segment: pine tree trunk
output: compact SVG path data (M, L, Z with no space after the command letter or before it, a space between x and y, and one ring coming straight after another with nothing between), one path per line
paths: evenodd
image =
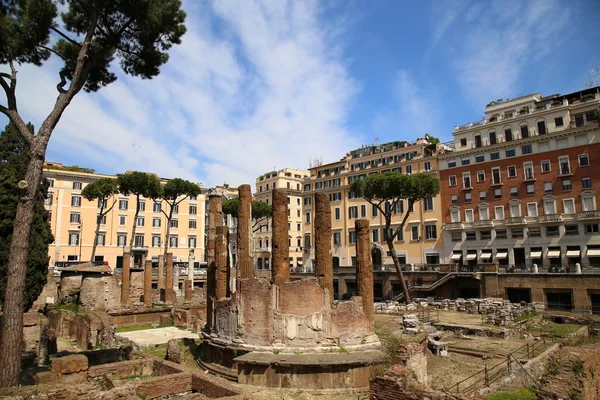
M389 234L386 233L388 237L386 241L389 249L392 255L392 258L399 278L401 283L405 301L407 304L411 302L411 299L409 291L405 281L403 275L394 247L393 242L393 237L389 237ZM388 231L389 233L389 228L386 227L386 231Z
M164 250L164 255L165 265L166 267L166 261L169 244L170 234L170 222L172 218L173 210L174 206L169 204L171 206L170 208L169 215L166 222L167 226L166 227L166 234Z
M135 214L133 219L133 223L132 232L129 245L130 249L133 248L134 244L136 230L137 224L137 220L139 213L139 195L137 195L136 198L136 209Z
M14 386L18 384L21 367L22 341L23 335L23 307L30 233L38 191L41 180L45 149L45 143L38 143L36 140L29 150L31 157L25 177L28 187L22 191L22 196L17 206L8 262L5 300L3 310L0 343L0 387Z
M97 240L99 235L100 227L103 215L104 209L104 203L102 203L99 214L98 213L97 219L97 223L96 227L95 234L90 260L93 264L94 260L97 246Z

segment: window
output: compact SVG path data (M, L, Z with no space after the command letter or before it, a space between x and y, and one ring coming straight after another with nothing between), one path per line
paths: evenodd
M482 147L482 140L481 135L475 135L474 137L475 143L475 147L477 148Z
M403 241L404 239L404 235L403 231L399 228L397 228L396 231L396 241Z
M491 240L491 231L482 231L481 230L480 235L481 240Z
M505 153L505 155L507 158L509 157L513 157L517 154L516 153L515 149L507 149Z
M448 161L448 168L452 168L456 167L456 161L454 160L450 160L452 161Z
M586 224L585 227L585 233L588 234L597 234L600 232L599 228L599 224Z
M412 165L407 165L406 168L406 173L407 175L411 175L412 173Z
M137 247L143 247L144 245L144 235L142 234L136 234L134 242L134 246Z
M452 232L451 237L452 242L458 242L462 241L462 233L460 232Z
M81 196L71 196L71 206L74 207L80 207L81 205Z
M537 203L527 203L527 216L530 217L536 217L538 216L537 209Z
M189 222L189 229L196 229L197 227L197 223L195 219L190 219Z
M460 222L460 214L458 210L452 210L451 213L451 222L455 223L456 222Z
M562 187L564 191L568 191L572 190L572 186L571 181L570 179L563 179L562 183Z
M470 158L463 158L461 161L461 165L469 165L470 163Z
M96 245L99 246L104 246L105 244L105 233L98 233L98 235L96 239Z
M172 209L173 214L178 214L179 209L179 205L174 205Z
M564 122L563 124L563 117L557 117L553 120L555 120L555 126L558 127L563 126Z
M155 228L160 228L161 224L161 219L159 218L153 218L152 227Z
M547 193L552 193L553 189L552 182L545 182L544 185L544 192Z
M311 189L311 184L304 184L304 190L305 192L309 192ZM262 189L261 190L262 192Z
M592 188L592 182L590 177L584 177L586 178L582 178L582 188L584 189L588 189Z
M496 239L507 239L507 231L506 229L502 229L500 230L496 230Z
M80 213L76 213L72 212L70 214L70 223L73 224L79 224L80 222Z
M126 245L126 241L127 235L123 233L118 233L117 236L117 245L120 246L124 246Z
M502 197L502 192L501 188L498 188L494 189L494 198L497 199L501 199Z
M579 235L578 225L574 224L576 225L565 225L565 235L572 236L573 236Z
M467 189L470 188L471 188L471 179L470 174L469 172L465 172L462 177L463 179L463 188Z
M125 226L126 224L126 216L124 215L119 215L119 225L121 226Z
M476 233L477 232L466 232L466 240L469 241L475 241L477 240Z
M501 177L500 168L492 168L492 184L496 185L497 184L501 184Z
M455 205L458 204L458 200L457 197L459 197L455 194L452 194L451 197L451 204Z
M311 247L311 241L310 234L306 233L304 237L304 248L306 249L310 249Z
M349 231L349 243L352 244L356 244L356 235L355 231Z
M524 164L524 170L525 180L532 180L535 178L534 174L533 163L529 162L525 163Z
M566 156L559 157L560 174L563 175L569 175L570 173L570 166L569 159L567 156Z
M171 235L169 239L169 247L176 248L178 247L178 236L176 235Z
M424 168L425 172L430 172L431 170L431 162L427 161L428 162L424 162Z
M128 200L126 199L120 199L119 202L119 210L127 210L128 208Z
M47 179L49 184L49 187L54 187L54 179Z
M178 228L178 219L171 219L169 224L170 228Z
M494 152L490 154L490 159L492 160L496 160L500 159L500 153L498 152Z
M52 203L53 196L53 192L48 191L46 198L44 200L44 204L47 205L51 205Z
M310 224L311 222L311 214L310 212L306 212L305 215L305 222L306 224Z
M305 197L304 199L304 203L305 207L307 205L311 205L311 197Z
M350 219L354 219L358 218L358 210L357 206L350 206L348 210L349 210L349 217Z
M424 210L427 211L433 211L434 207L433 198L431 197L426 197L424 200Z
M463 147L467 146L467 140L466 138L462 138L461 137L460 142L461 147Z
M145 202L144 200L140 200L138 203L139 210L140 212L144 212L145 210Z
M597 110L589 110L585 112L586 120L588 122L594 122L597 120L596 111Z
M539 227L529 227L528 230L528 236L531 237L541 237L541 228Z
M377 217L378 213L378 209L376 205L374 203L372 206L372 217Z
M545 215L552 215L556 214L556 210L555 201L553 200L545 200L544 203L544 209Z
M477 172L477 182L484 182L485 180L485 172L482 170Z
M361 218L366 218L366 204L365 206L364 204L360 206L360 208L361 214L360 212Z
M154 203L153 206L153 212L157 213L161 212L161 203Z
M477 155L475 158L475 162L478 163L484 162L485 160L485 156L483 155Z
M520 127L521 137L524 138L528 138L529 136L529 132L528 127L527 125L523 125L521 126Z
M333 244L336 245L340 245L341 243L341 232L334 232L333 235Z
M335 220L340 220L341 216L340 218L340 208L338 207L337 206L334 210L335 216Z
M425 231L426 239L429 240L437 239L437 229L436 225L426 225L425 227Z
M502 206L496 206L494 210L495 214L495 218L498 220L504 220L504 207Z
M470 203L472 200L472 196L471 192L465 192L464 195L464 199L465 203Z
M486 201L487 193L486 191L480 191L480 194L479 195L480 201Z
M564 199L563 202L563 209L565 214L574 214L575 212L575 210L574 199Z
M106 214L101 217L99 216L101 215L97 214L97 218L100 217L100 225L106 225Z
M521 215L520 205L518 204L512 204L514 205L510 205L511 218L512 217L520 217Z
M578 127L580 127L584 125L584 117L583 113L578 113L580 114L575 114L575 125Z
M489 211L488 207L480 207L479 210L479 218L481 221L485 221L489 220Z
M196 215L197 213L197 206L195 205L189 205L189 214L192 215Z
M526 187L526 191L527 195L531 195L535 194L535 185L533 184L527 184Z
M144 224L145 220L143 216L138 216L136 223L136 226L140 227L144 227Z
M195 201L197 200L197 196L189 196L189 201Z
M378 229L374 229L372 232L372 237L373 242L379 242L379 231Z
M472 209L467 209L469 210L465 210L465 222L473 222L474 220L474 214Z
M538 133L541 135L543 135L547 133L546 130L546 126L545 121L538 121L537 124L538 129Z
M80 182L74 181L76 182L73 182L72 188L75 190L81 190L82 188L82 183Z
M542 173L546 173L551 171L551 165L549 160L542 160L541 163L541 169Z
M588 155L587 153L583 154L578 155L579 162L579 166L582 167L586 167L590 165Z
M152 247L160 247L160 236L158 235L152 235L152 239L151 241Z
M497 137L495 132L491 132L489 133L490 145L493 145L497 143Z
M513 139L512 131L509 127L509 129L505 129L505 138L507 142L512 141Z
M595 209L595 198L592 196L588 196L590 195L587 196L582 198L582 205L583 211L594 211Z
M516 198L514 197L518 197L518 187L513 186L513 187L510 188L510 193L511 197Z
M188 239L188 247L191 248L196 248L196 237L194 236L189 236Z
M512 238L522 238L524 237L524 233L523 228L514 228L511 230L511 234Z
M564 149L568 147L568 142L567 138L556 139L556 145L558 149Z
M69 245L74 246L79 244L79 233L77 232L70 232L69 235Z
M415 225L411 226L411 240L414 241L418 241L419 239L419 227L418 225Z
M558 226L547 226L546 229L546 236L558 236L560 235L559 228Z
M457 184L456 176L455 175L451 175L450 177L449 175L449 186L456 186Z
M508 166L507 169L507 174L509 178L512 178L516 177L517 173L516 172L516 166Z
M297 231L301 231L301 225L299 222L297 225Z

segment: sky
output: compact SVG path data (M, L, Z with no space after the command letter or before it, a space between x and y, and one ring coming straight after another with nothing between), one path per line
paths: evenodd
M253 184L258 175L285 168L308 169L311 158L333 163L362 145L399 140L413 141L427 133L450 142L454 126L482 119L486 104L493 100L538 92L546 95L581 90L591 78L590 71L600 65L600 3L596 0L508 0L504 1L432 0L343 0L333 1L299 0L183 0L187 30L181 45L172 48L159 76L149 81L124 75L115 61L111 69L118 74L118 81L94 93L78 93L53 132L47 152L46 160L95 169L99 173L116 174L129 170L153 172L164 178L182 177L207 186ZM19 65L17 97L20 114L37 127L49 113L56 98L60 59L52 58L41 67ZM0 123L3 127L9 120L0 114ZM0 95L0 105L7 100Z

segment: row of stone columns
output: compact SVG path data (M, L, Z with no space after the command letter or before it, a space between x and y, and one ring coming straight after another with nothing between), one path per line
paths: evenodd
M172 304L174 300L173 279L173 260L172 253L167 253L166 268L166 278L164 275L164 268L160 267L164 265L164 259L163 255L159 255L158 282L158 290L165 290L165 303ZM121 291L121 303L126 306L129 302L131 279L131 270L130 265L132 257L129 252L125 252L123 256ZM143 282L144 288L144 304L148 307L152 306L152 260L145 260L144 265ZM190 295L191 298L191 290Z

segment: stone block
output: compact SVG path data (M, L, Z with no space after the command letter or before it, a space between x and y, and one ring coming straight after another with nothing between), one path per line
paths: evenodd
M176 339L172 339L168 341L167 348L167 360L173 362L177 363L181 363L181 351L179 347L179 341Z
M87 372L85 371L80 371L82 372L78 372L64 375L60 375L59 378L60 383L65 384L77 384L85 382L87 379Z
M48 383L56 381L58 377L58 374L54 372L50 371L43 371L45 372L40 372L34 375L34 380L36 385Z
M82 355L71 355L67 356L53 359L51 365L51 371L55 373L64 374L69 374L78 372L83 371L87 371L88 367L88 360L86 356Z

